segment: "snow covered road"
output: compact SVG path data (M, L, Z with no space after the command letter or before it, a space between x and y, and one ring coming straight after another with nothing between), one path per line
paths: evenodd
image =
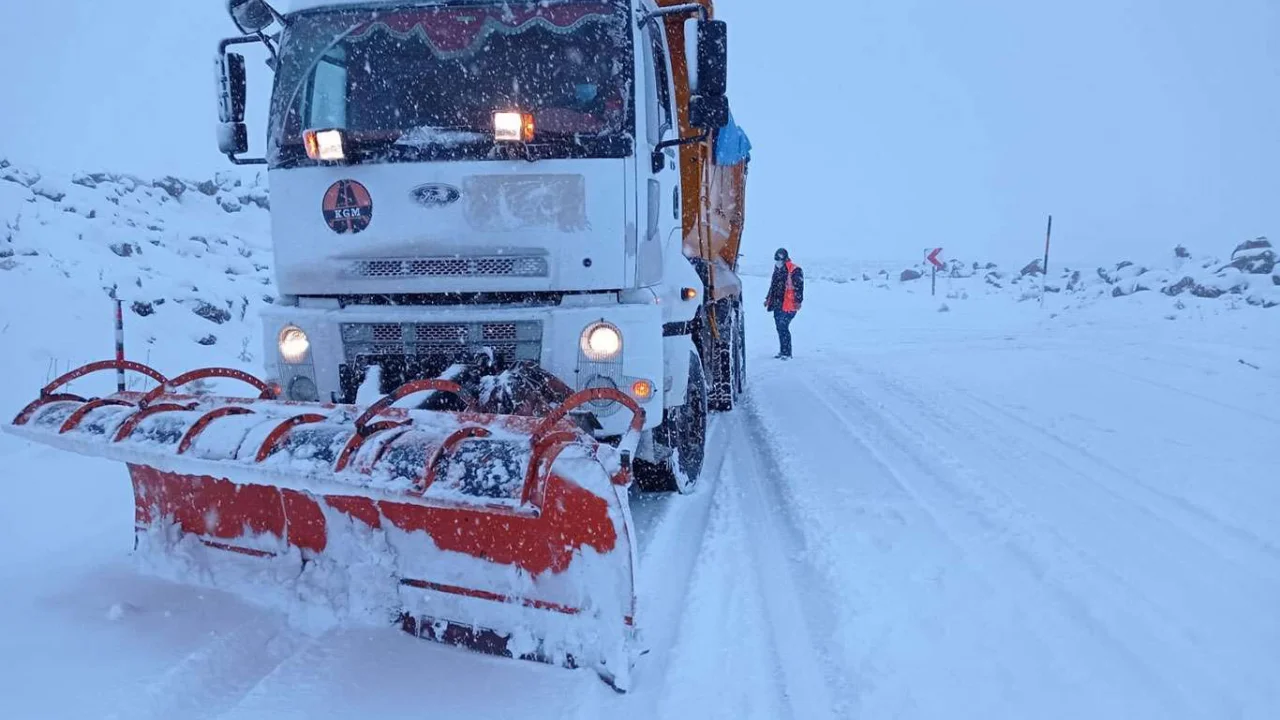
M708 479L693 497L642 498L634 510L641 533L641 616L651 652L640 660L632 694L617 696L592 675L472 655L384 630L345 630L309 638L289 631L282 617L218 594L139 576L130 567L132 503L124 469L0 440L5 483L19 495L0 509L0 579L6 611L0 617L0 714L6 717L231 718L405 717L822 718L1267 718L1280 716L1280 464L1280 328L1272 318L1169 323L1147 313L1048 319L1050 311L1000 299L939 313L928 298L878 293L866 286L813 283L796 331L797 359L774 361L771 319L758 310L750 319L749 396L738 412L714 419ZM7 407L22 398L10 389L2 395ZM61 527L43 515L54 508Z
M777 460L780 501L803 529L809 562L828 578L827 592L839 598L831 662L848 682L838 687L841 713L866 717L1273 717L1280 711L1280 610L1280 535L1275 524L1280 498L1276 477L1280 406L1275 366L1266 375L1239 363L1233 351L1252 352L1259 333L1112 324L1046 329L1029 324L992 333L990 317L936 319L936 327L886 326L887 308L861 306L837 288L823 286L813 303L842 303L851 313L815 312L821 321L798 326L801 356L782 367L754 368L749 425ZM1273 343L1264 357L1280 358Z

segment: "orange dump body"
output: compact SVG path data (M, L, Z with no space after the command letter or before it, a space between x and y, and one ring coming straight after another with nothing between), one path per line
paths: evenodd
M728 166L715 164L714 134L704 140L681 147L680 158L682 179L684 251L687 257L704 259L710 264L711 299L716 300L738 294L742 287L736 275L745 217L747 161ZM688 82L688 66L690 59L686 55L684 16L671 16L665 21L675 82L680 134L683 139L697 137L702 133L690 124L688 113L690 90ZM658 0L659 6L666 7L690 4L689 0ZM694 0L708 9L709 17L714 18L714 3L710 0Z

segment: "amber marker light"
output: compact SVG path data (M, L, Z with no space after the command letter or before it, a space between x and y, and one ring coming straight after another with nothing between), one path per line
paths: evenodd
M642 402L650 400L653 396L654 390L653 384L647 380L637 380L632 384L631 391L633 396Z

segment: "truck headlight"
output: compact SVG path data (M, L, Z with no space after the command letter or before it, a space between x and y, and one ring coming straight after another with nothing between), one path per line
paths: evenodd
M618 328L607 322L597 322L587 327L582 334L581 343L582 352L589 360L597 362L612 360L620 355L622 348L622 335Z
M301 329L295 326L287 326L281 331L278 341L279 351L282 359L288 364L299 364L305 361L308 355L310 344L306 333Z

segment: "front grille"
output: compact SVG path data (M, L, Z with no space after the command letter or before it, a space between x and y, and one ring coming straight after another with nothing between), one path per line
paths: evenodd
M372 341L375 343L398 343L402 341L402 326L395 324L378 324L371 327Z
M440 376L453 363L467 361L488 349L498 364L509 365L526 360L536 362L541 361L542 325L537 321L508 321L502 322L448 323L344 323L340 328L346 362L341 367L342 402L352 402L369 366L378 365L381 369L381 391L387 394L406 382Z
M418 325L413 327L413 337L417 343L457 345L466 345L470 342L472 329L469 325Z
M370 357L402 356L447 361L464 360L486 348L493 351L496 360L509 364L522 360L540 360L543 343L543 328L539 322L508 322L504 323L347 323L342 325L342 344L348 365L368 365Z
M462 277L548 277L550 265L544 256L504 256L462 257L452 256L447 257L399 259L376 259L355 261L349 268L349 275L364 278Z
M483 326L483 338L484 342L505 341L509 342L518 340L519 330L516 323L492 323Z

